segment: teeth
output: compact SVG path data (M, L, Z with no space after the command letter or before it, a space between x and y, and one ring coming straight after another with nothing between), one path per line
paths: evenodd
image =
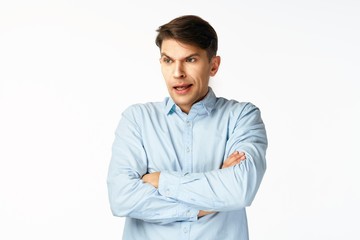
M183 86L175 87L175 89L180 91L183 90L184 90L190 87L190 85L186 86Z
M183 90L187 88L188 87L176 87L177 90Z

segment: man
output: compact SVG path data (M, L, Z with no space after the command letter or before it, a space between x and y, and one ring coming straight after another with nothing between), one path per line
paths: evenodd
M127 216L122 239L129 240L193 239L218 240L241 240L248 239L248 232L245 208L251 204L258 189L266 168L265 155L267 144L266 133L259 109L250 103L243 103L216 97L212 89L208 86L210 77L215 76L220 66L220 58L217 54L217 34L210 24L197 16L183 16L173 20L159 28L156 43L160 50L160 64L170 97L161 102L134 105L125 110L116 131L108 177L109 198L112 211L115 216Z

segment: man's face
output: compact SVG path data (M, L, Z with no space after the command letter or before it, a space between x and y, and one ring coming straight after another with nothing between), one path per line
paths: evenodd
M161 51L161 56L160 60L162 73L166 82L169 94L175 103L180 107L183 112L188 113L190 110L192 105L204 98L208 91L209 78L215 75L218 69L220 62L220 56L213 57L210 61L205 50L195 46L181 43L173 39L167 39L162 42Z

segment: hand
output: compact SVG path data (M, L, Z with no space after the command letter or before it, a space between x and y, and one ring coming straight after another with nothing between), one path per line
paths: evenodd
M221 168L223 169L224 168L230 167L240 163L242 161L246 159L245 153L244 152L240 152L236 151L230 155L224 162Z
M240 163L242 161L246 159L245 153L244 152L240 152L236 151L228 157L224 162L221 168L223 169L224 168L230 167ZM160 173L161 172L153 172L155 173L151 173L143 175L142 180L144 183L148 183L155 187L156 188L158 188ZM200 210L198 214L198 217L202 217L209 214L216 213L214 212Z
M242 161L246 159L246 156L244 152L240 152L236 151L230 155L224 162L221 168L223 169L224 168L230 167L240 163ZM200 210L198 214L198 216L199 218L207 215L215 213L215 212L210 211L206 211Z
M160 172L153 172L155 173L151 173L143 175L142 180L144 183L148 183L152 185L156 188L158 188L159 179L160 175Z
M199 218L209 214L216 213L214 212L200 210L197 216L199 217Z

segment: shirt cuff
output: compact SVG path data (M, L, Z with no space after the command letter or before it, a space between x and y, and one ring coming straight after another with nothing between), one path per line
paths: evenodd
M176 199L178 196L179 191L179 187L181 183L181 178L182 176L175 172L176 173L170 173L166 171L162 171L160 175L158 186L158 192L162 195L166 197Z
M185 221L194 222L198 220L198 218L199 210L197 210L193 208L188 207L185 205L181 205L184 207L178 211L178 215L177 217L181 219L188 219Z
M162 171L160 175L158 186L158 193L165 197L175 199L175 201L178 196L179 192L179 188L181 184L181 180L183 176L182 174L176 172L172 172L172 173L166 171ZM198 218L199 210L189 207L181 203L177 212L177 217L179 218L183 218L193 222L198 220Z

